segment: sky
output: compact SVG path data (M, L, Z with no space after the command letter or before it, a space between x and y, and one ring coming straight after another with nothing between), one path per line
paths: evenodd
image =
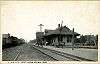
M56 29L59 23L61 23L63 20L63 26L65 25L72 30L73 27L77 33L85 35L88 34L97 34L99 33L100 17L100 1L2 1L0 2L1 6L1 15L0 13L1 19L1 23L2 31L1 29L2 34L6 34L9 33L13 36L15 36L19 38L23 38L28 41L36 38L36 32L39 31L40 31L39 24L43 24L44 25L42 31L44 31L44 29Z

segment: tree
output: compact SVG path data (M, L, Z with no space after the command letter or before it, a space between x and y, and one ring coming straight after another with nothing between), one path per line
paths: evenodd
M82 35L80 38L80 43L84 44L87 40L86 41L86 37Z

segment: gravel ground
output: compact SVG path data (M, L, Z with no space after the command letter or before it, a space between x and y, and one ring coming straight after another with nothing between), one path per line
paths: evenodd
M67 57L70 57L66 55L67 56L65 57L64 56L63 57L61 52L61 55L54 53L56 52L53 52L50 50L44 48L33 46L34 47L48 55L54 58L58 61L72 61L74 60L69 58L65 58Z
M78 48L74 48L74 50L71 49L73 48L65 48L61 49L63 48L58 48L51 46L43 46L43 47L54 50L66 53L70 54L84 58L97 61L98 59L98 49L90 49Z
M31 46L27 44L23 44L23 45L10 48L4 49L2 52L2 60L5 61L14 61L15 58L19 52L20 50L20 54L19 54L17 59L15 60L20 61L54 61L54 59L49 57L45 55L39 51L35 49ZM63 52L77 56L82 57L88 59L94 60L97 61L98 59L98 50L96 49L88 49L80 48L76 48L73 50L70 48L62 48L64 49L60 48L56 48L52 46L43 46L46 48L52 49L58 51Z
M55 60L45 55L39 51L35 49L31 46L26 46L21 53L18 58L17 61L52 61Z
M19 46L9 48L2 50L2 60L5 61L13 61L18 53L20 52L18 51L22 51L21 50L23 46L23 45Z
M10 48L8 48L2 51L3 52L2 56L2 60L5 61L14 61L15 58L19 52L20 50L20 53L15 61L54 61L54 59L49 57L46 55L35 49L31 46L27 44L25 44L23 45Z

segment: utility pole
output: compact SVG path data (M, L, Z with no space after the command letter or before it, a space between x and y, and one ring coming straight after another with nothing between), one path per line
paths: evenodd
M42 26L45 26L41 24L37 26L40 26L40 31L39 35L41 35L37 38L38 46L41 45L43 48L43 44L41 36L42 36Z
M41 24L37 26L40 26L40 32L42 32L42 26L45 26L43 24Z
M60 37L59 44L60 45L62 41L61 30L62 32L62 27L63 21L62 21L60 29L59 28L60 34L60 36L59 39Z
M72 50L74 50L74 29L73 27L72 38L72 42L71 40L72 44Z

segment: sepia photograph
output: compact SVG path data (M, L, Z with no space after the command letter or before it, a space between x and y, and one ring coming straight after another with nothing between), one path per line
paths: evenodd
M66 63L70 61L71 62L76 62L74 61L81 62L93 62L95 63L99 61L99 44L98 40L100 23L100 1L0 1L0 8L1 26L1 30L0 55L0 63L3 64L3 62L11 62L8 64L12 63L20 61L20 62L25 61L30 61L30 63L28 64L34 64L34 63L38 64L43 63L45 64L49 62L62 62Z

